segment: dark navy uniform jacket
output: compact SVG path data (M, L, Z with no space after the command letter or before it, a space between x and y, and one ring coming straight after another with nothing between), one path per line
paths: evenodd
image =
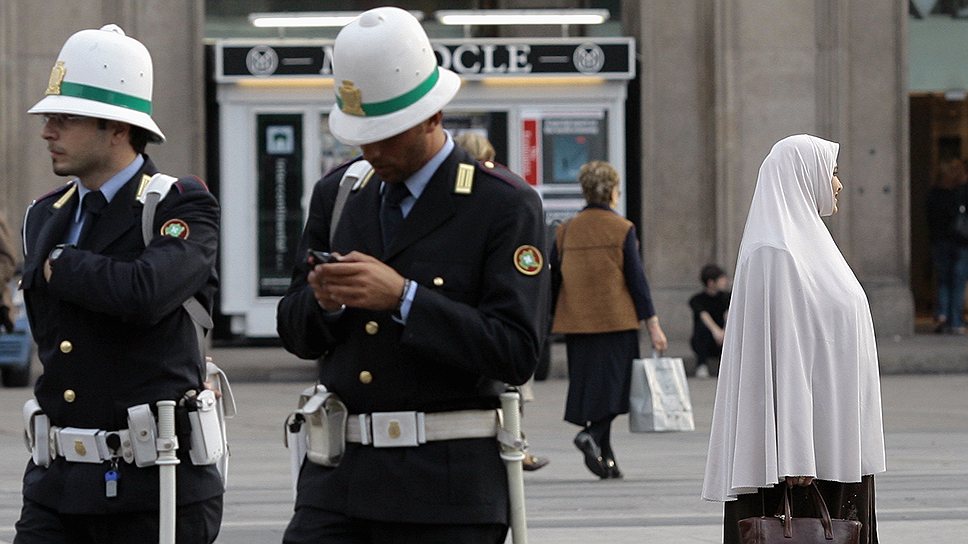
M127 428L127 407L164 399L179 400L188 389L200 389L203 371L194 325L181 303L193 294L209 309L217 282L215 270L219 217L219 206L202 182L194 178L181 178L157 207L153 229L157 236L145 248L141 226L142 205L136 198L139 186L158 171L147 157L143 168L117 192L90 233L90 250L66 249L55 263L50 284L44 279L43 266L52 247L63 242L78 204L76 180L35 201L27 212L24 225L25 261L22 284L27 312L43 370L35 386L35 396L54 426L117 430ZM158 509L158 467L139 468L120 461L117 498L106 499L104 475L110 464L69 463L58 457L47 470L29 462L24 477L24 497L64 513L101 513ZM224 491L215 466L195 467L187 458L188 442L180 441L182 463L177 468L177 491L179 505L210 498ZM160 235L160 230L168 220L180 220L188 226L187 238Z
M497 407L503 382L522 384L535 369L545 334L550 275L545 262L524 274L515 263L523 248L540 249L543 256L544 223L539 196L524 181L501 166L482 166L457 147L430 179L388 249L382 247L379 215L381 182L377 174L347 199L331 248L329 222L343 168L336 169L315 185L307 222L297 255L304 256L307 248L336 251L342 254L355 250L377 257L419 285L405 327L392 319L392 313L348 308L336 322L328 323L305 280L310 267L301 261L295 268L290 288L278 306L278 329L286 349L303 358L319 358L319 381L340 396L352 414L412 410L430 412ZM365 519L426 523L506 523L508 507L506 474L495 438L430 442L413 448L379 448L349 444L340 466L332 470L306 461L302 468L296 502ZM474 172L470 195L454 192L460 164Z

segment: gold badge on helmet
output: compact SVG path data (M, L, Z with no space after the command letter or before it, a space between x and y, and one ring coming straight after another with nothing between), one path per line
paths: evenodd
M45 95L61 95L61 85L66 74L66 69L63 61L57 61L51 71L48 84Z
M341 102L340 110L349 115L362 116L366 116L362 108L362 101L361 92L352 81L347 80L343 80L339 89L339 93Z

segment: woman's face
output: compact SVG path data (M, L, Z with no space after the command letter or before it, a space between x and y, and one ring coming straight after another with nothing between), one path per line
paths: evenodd
M838 196L843 188L843 186L838 176L838 169L836 165L835 165L831 182L834 198L832 215L837 213L838 209Z

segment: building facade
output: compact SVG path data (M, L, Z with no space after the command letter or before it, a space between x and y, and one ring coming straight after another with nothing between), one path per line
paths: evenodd
M647 272L664 326L673 339L687 340L691 324L687 298L700 288L697 272L708 261L732 270L760 162L774 142L790 134L809 133L841 143L839 167L845 186L840 213L828 223L841 249L867 291L878 335L911 334L914 330L914 308L910 285L910 211L907 63L907 2L871 0L786 0L778 3L749 0L654 1L621 3L621 36L634 38L636 70L627 92L624 154L629 192L636 194L625 213L638 221ZM0 114L0 174L0 207L15 230L29 201L64 181L52 176L38 122L24 113L44 93L51 65L63 41L75 31L114 22L147 45L155 61L154 115L169 141L148 151L160 166L171 174L205 173L213 158L206 155L206 141L221 137L206 120L205 4L191 0L14 0L0 3ZM503 7L563 7L580 2L498 2ZM210 180L221 194L243 185L229 179ZM507 29L502 35L519 35L529 30ZM222 154L243 152L223 148Z

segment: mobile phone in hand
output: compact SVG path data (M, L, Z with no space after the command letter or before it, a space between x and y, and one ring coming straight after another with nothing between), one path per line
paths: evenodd
M328 252L309 249L307 251L307 259L308 263L314 266L328 263L337 262L337 257Z

